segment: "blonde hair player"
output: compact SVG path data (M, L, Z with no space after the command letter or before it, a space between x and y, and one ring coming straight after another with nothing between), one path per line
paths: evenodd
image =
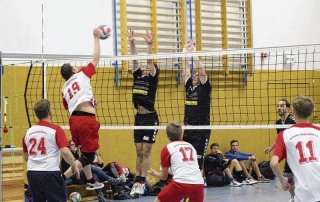
M203 201L204 197L204 188L203 179L197 163L197 156L196 151L193 146L189 143L182 140L182 128L179 122L175 121L171 121L167 123L166 129L166 133L170 143L163 148L161 152L161 167L162 165L161 173L159 173L152 171L154 175L158 177L162 180L166 180L170 169L173 175L173 179L168 185L163 188L154 201L155 202L180 202L183 198L188 197L190 202L198 202Z

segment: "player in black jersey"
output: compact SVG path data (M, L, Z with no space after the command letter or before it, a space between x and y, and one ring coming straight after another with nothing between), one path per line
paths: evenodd
M159 122L157 113L154 107L157 87L158 83L159 70L155 64L152 59L147 59L147 67L143 72L141 69L138 60L133 60L133 68L132 70L134 79L132 100L135 108L137 112L135 116L135 126L158 126ZM140 130L134 129L134 140L136 148L137 159L136 160L136 181L133 186L130 195L132 196L139 195L144 193L145 187L146 178L150 164L150 154L153 142L154 144L156 136L158 130ZM131 29L129 29L126 34L128 39L130 43L130 47L131 55L137 54L135 44L134 31ZM147 44L148 48L148 54L152 54L152 46L154 34L153 32L148 31L143 37Z
M193 75L191 71L189 58L186 57L182 58L182 63L183 73L185 80L186 95L185 106L185 112L184 123L186 126L199 125L210 125L210 105L211 93L212 87L209 80L209 76L206 74L205 67L197 56L193 56L193 61L195 65L195 74ZM203 129L199 130L195 129L188 129L184 131L183 140L193 145L197 152L198 164L201 171L206 150L210 137L211 129ZM194 51L194 41L190 39L190 42L184 46L183 52L189 52Z
M275 124L279 125L290 124L294 124L296 123L295 119L293 115L289 113L290 109L290 104L287 99L282 99L278 101L277 108L277 112L280 117L279 121L278 119ZM285 161L284 172L284 176L288 178L288 182L291 186L289 190L291 196L291 200L288 202L292 201L293 202L293 199L295 195L294 191L294 187L293 174L287 162L288 161ZM273 145L267 148L266 148L264 152L267 154L273 150L275 145L275 141L273 144ZM286 129L287 128L277 128L277 134Z

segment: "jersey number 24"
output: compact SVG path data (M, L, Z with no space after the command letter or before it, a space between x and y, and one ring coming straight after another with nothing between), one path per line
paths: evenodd
M45 139L46 138L41 138L39 142L40 143L37 143L37 139L35 138L31 138L29 141L30 145L31 143L31 148L29 154L30 155L32 156L37 155L37 152L40 152L41 155L45 155L46 154Z

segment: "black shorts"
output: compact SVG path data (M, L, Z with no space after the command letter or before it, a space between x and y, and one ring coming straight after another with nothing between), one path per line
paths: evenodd
M155 143L155 139L158 131L158 129L154 129L149 130L143 129L135 129L134 132L134 142L136 143L140 143L144 142L149 143ZM159 126L159 122L157 113L155 111L154 113L148 114L136 114L135 117L135 126Z
M285 161L284 170L285 173L292 173L292 171L287 162L288 161Z
M197 152L197 156L198 160L199 168L202 169L203 160L206 152L207 147L209 142L211 131L210 129L198 130L187 129L185 130L184 131L183 140L189 143L194 147Z
M63 180L61 176L61 172L59 171L27 171L27 176L31 193L33 198L33 202L44 202L42 201L58 202L67 201L67 192L66 187Z

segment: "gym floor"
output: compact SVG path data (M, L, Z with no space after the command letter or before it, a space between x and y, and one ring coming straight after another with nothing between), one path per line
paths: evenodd
M204 189L204 202L209 202L213 201L220 202L257 202L255 201L264 202L285 202L290 200L290 196L289 192L280 190L281 189L276 188L276 183L279 187L276 180L273 180L269 183L260 183L253 185L243 185L240 187L232 187L228 186L224 187L208 187ZM142 196L136 199L124 200L130 202L152 202L155 197L153 196ZM110 199L109 201L115 201ZM90 201L93 202L98 202L96 201Z

